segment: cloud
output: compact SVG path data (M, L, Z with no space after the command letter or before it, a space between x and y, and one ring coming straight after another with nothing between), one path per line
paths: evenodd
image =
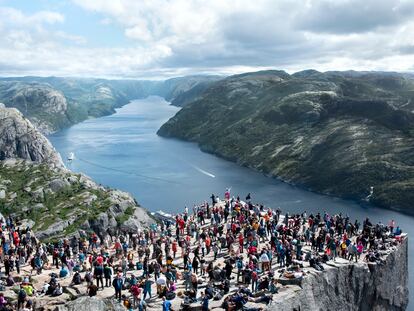
M214 0L72 0L72 4L78 9L97 17L96 28L117 29L126 43L107 47L97 47L89 44L91 38L73 34L65 30L65 12L39 11L28 15L14 8L0 8L0 34L3 39L0 43L0 74L38 74L134 77L164 77L182 74L207 73L237 73L241 71L274 68L296 71L312 67L319 70L412 70L414 56L414 2L408 0L366 1L348 0L236 0L232 1Z
M414 9L414 2L410 0L405 1L397 0L388 0L384 1L372 0L366 0L362 1L356 0L321 0L317 1L309 1L304 10L297 15L299 29L320 33L334 33L343 34L367 32L386 27L397 26L403 22L413 17Z

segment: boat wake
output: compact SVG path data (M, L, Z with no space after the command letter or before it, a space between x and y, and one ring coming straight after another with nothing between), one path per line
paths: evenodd
M196 166L192 165L191 165L192 167L201 173L212 178L213 178L217 177L215 175L204 170Z

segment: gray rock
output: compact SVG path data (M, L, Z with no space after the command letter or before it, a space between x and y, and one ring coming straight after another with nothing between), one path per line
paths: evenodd
M30 121L23 117L23 116L17 109L4 107L0 109L0 160L4 160L8 158L19 158L41 163L48 163L60 167L64 166L61 158L46 137L45 137L34 127Z
M0 190L0 199L5 199L6 198L6 194L5 190Z
M270 311L275 310L283 311L300 310L326 310L329 305L329 310L344 311L370 310L377 311L387 310L396 311L405 311L408 303L408 262L407 258L408 238L397 249L386 257L384 264L379 265L362 263L341 265L330 265L326 267L324 272L308 274L303 280L301 287L294 291L290 290L275 295L271 304L266 308Z
M54 192L58 192L65 188L66 187L70 186L69 182L63 179L53 179L49 184L50 189Z
M67 303L63 306L57 306L54 311L125 311L125 308L120 304L109 299L104 299L96 297L81 297L77 299Z
M35 200L40 200L40 201L44 199L44 194L43 187L41 187L32 192L32 195Z

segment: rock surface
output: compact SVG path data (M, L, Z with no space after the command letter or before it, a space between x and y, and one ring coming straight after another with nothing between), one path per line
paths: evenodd
M70 302L63 306L57 306L54 311L125 311L125 308L121 305L117 303L110 299L102 299L95 297L81 297L71 302Z
M11 108L5 108L4 105L0 104L0 160L4 160L8 158L20 158L40 163L47 163L54 166L63 167L62 159L47 139L37 131L30 121L23 117L23 116L17 109Z
M332 264L322 272L313 272L302 281L302 289L298 287L296 291L288 291L284 294L276 295L272 303L268 306L267 310L289 311L294 310L316 310L357 311L405 311L408 303L408 239L406 238L401 244L389 253L383 265L358 263L353 265L345 264Z

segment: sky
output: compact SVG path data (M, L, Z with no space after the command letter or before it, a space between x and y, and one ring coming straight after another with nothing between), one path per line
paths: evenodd
M293 72L311 68L322 71L333 70L359 70L414 71L414 0L60 0L0 0L0 76L21 76L25 75L160 79L191 74L230 74L267 69L280 69Z

